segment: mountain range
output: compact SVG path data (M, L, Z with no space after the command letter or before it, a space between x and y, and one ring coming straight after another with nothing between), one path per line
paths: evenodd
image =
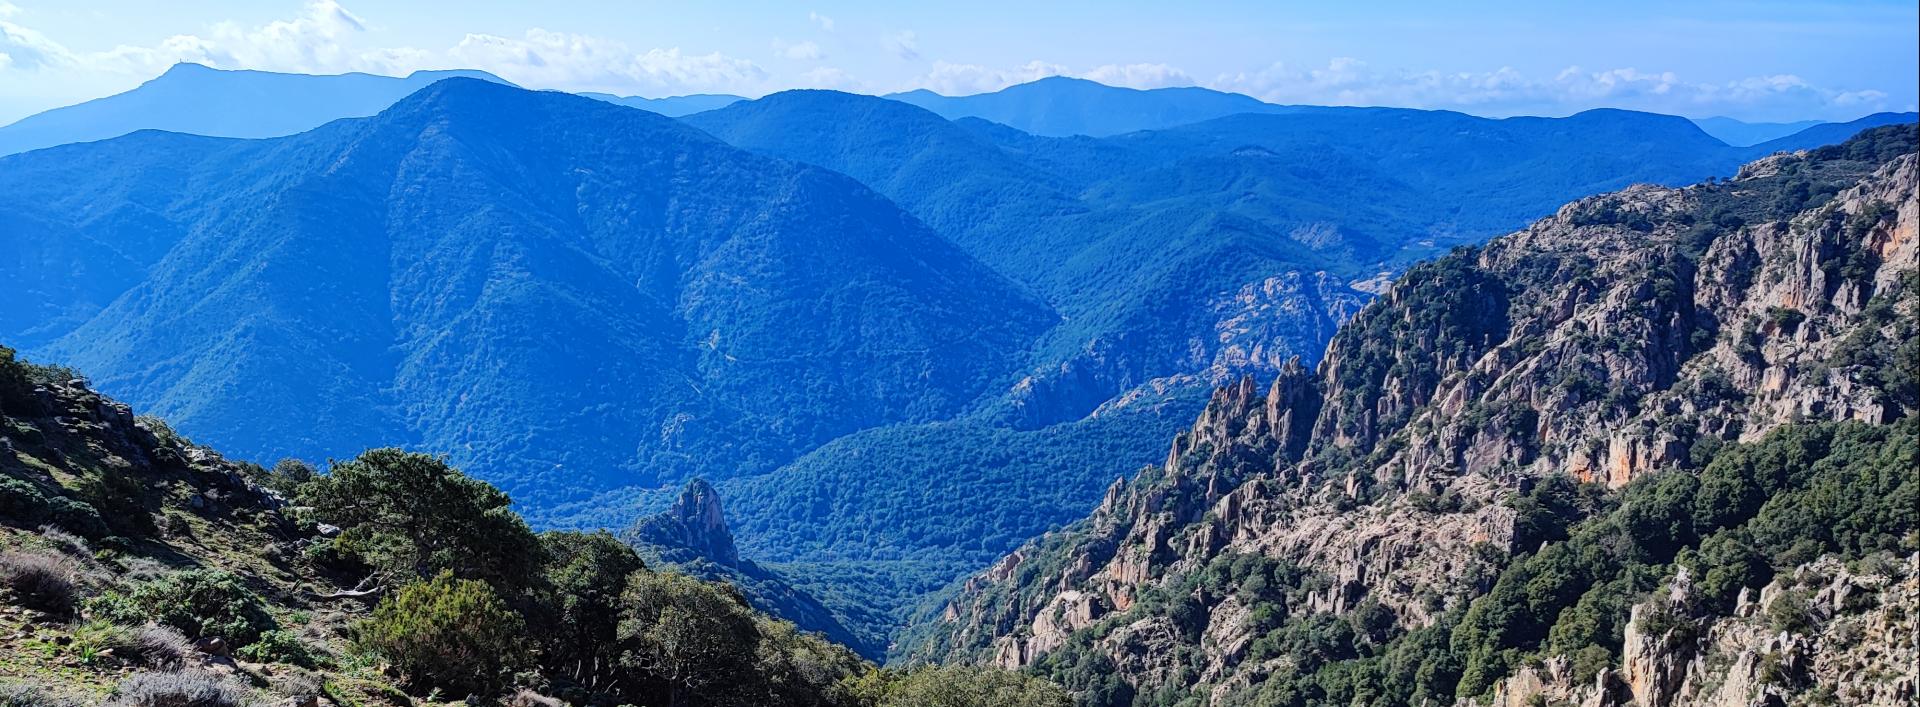
M248 70L225 70L184 62L136 88L120 94L36 114L0 128L0 156L62 144L99 140L148 128L210 136L259 138L291 135L340 118L369 116L436 80L461 76L505 83L503 79L478 70L419 71L401 78L368 74L310 75ZM1193 87L1138 89L1108 86L1083 79L1052 77L991 92L965 96L944 96L924 89L884 96L953 119L985 119L1037 135L1057 137L1080 135L1102 137L1143 130L1160 129L1242 113L1288 113L1314 110L1312 106L1278 106L1243 95ZM1789 137L1825 122L1749 123L1723 117L1694 120L1704 131L1732 146L1745 147ZM718 109L746 99L729 94L699 94L654 98L585 92L579 95L675 117ZM1820 135L1811 145L1830 143L1853 133ZM1913 119L1909 116L1872 124ZM1855 131L1872 125L1856 124Z
M947 417L1012 374L1022 346L1055 320L1045 307L883 199L842 175L741 152L668 118L572 96L458 78L438 83L373 118L343 121L290 138L244 142L146 131L108 143L68 146L4 159L7 273L29 296L10 298L1 319L16 339L88 371L106 386L255 458L325 458L393 439L454 455L538 504L613 486L681 481L701 470L757 474L829 439L877 424Z
M814 600L871 655L909 617L916 597L1087 511L1111 481L1153 462L1220 385L1317 366L1338 331L1414 264L1522 227L1571 200L1644 182L1673 186L1734 174L1743 161L1835 141L1870 123L1913 121L1891 113L1737 149L1672 116L1603 109L1564 118L1487 119L1439 110L1305 107L1219 114L1245 98L1211 92L1137 92L1057 79L1002 93L1052 109L993 114L1015 122L1094 114L1148 122L1101 137L1038 134L976 115L951 119L901 100L823 91L785 92L675 119L597 99L457 77L429 85L369 116L338 119L283 138L235 139L150 130L0 158L0 277L18 285L0 307L0 336L37 358L72 364L100 388L169 419L182 433L251 460L342 458L389 443L439 454L511 492L528 518L544 527L623 527L678 500L683 482L702 476L728 498L729 530L745 558ZM180 68L168 75L214 81L253 74Z

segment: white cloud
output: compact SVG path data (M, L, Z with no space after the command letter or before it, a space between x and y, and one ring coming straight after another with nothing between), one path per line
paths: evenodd
M1257 71L1220 75L1209 86L1246 93L1269 102L1334 105L1376 105L1459 110L1491 115L1563 114L1591 108L1614 107L1696 116L1723 114L1798 117L1833 114L1838 107L1855 113L1883 106L1886 96L1878 91L1841 91L1815 86L1794 75L1755 76L1721 83L1688 81L1671 71L1651 72L1625 67L1594 72L1571 66L1550 77L1529 76L1509 67L1481 72L1400 71L1380 70L1354 58L1337 58L1320 67L1302 67L1279 63Z
M447 54L460 65L486 69L510 80L532 86L614 91L638 89L671 90L694 88L706 90L737 89L757 84L766 78L764 70L749 61L715 53L692 55L673 48L636 52L622 42L592 36L531 29L521 39L471 33Z
M997 69L975 64L961 64L935 60L930 72L912 80L911 87L928 89L940 94L957 96L996 91L1009 86L1051 76L1069 75L1066 67L1036 60L1015 69Z
M908 30L888 34L883 39L883 46L889 51L902 59L915 60L920 56L915 32Z
M1138 63L1121 65L1105 65L1077 75L1077 76L1109 85L1145 89L1181 86L1191 86L1196 83L1192 76L1181 70L1163 63L1159 64Z
M63 68L74 65L77 59L65 47L35 31L9 22L0 21L0 53L9 56L7 64L11 68L28 71Z
M452 47L378 46L366 21L336 0L308 0L292 17L256 25L225 22L144 45L124 45L102 50L76 50L22 23L33 14L0 0L0 98L20 111L30 110L23 97L42 102L90 97L105 89L122 90L183 60L219 67L314 73L361 71L399 76L418 69L471 68L487 70L529 87L651 95L703 92L753 93L792 86L903 88L896 75L856 76L838 68L791 66L777 78L750 59L671 48L635 48L610 37L531 29L518 36L471 34ZM1017 67L941 60L903 86L959 95L990 91L1048 76L1066 75L1137 88L1195 85L1240 92L1277 103L1398 106L1460 110L1487 115L1563 114L1594 107L1617 107L1698 116L1722 114L1761 119L1848 118L1876 110L1911 109L1878 90L1817 85L1793 74L1762 75L1717 82L1692 80L1672 72L1627 67L1594 71L1576 67L1550 74L1527 74L1512 68L1474 71L1403 70L1375 67L1354 58L1335 58L1323 64L1276 63L1260 69L1219 74L1208 82L1166 63L1117 63L1087 68L1033 61ZM776 40L770 55L792 61L815 62L828 58L818 42ZM922 49L913 30L900 30L880 36L883 49L909 62L922 60ZM819 30L834 31L835 19L810 11L807 21Z
M518 38L471 33L454 46L438 50L409 47L364 47L367 22L334 0L310 0L297 17L249 27L230 22L218 23L197 34L174 35L152 46L122 46L99 52L76 52L29 28L0 19L0 53L8 57L1 69L96 77L101 74L149 77L180 61L219 67L310 73L369 72L399 76L419 69L478 68L528 86L574 90L599 90L619 93L742 90L760 87L767 73L751 61L717 53L697 54L670 47L636 50L619 41L595 36L530 29Z
M809 40L796 43L788 43L783 40L776 38L772 44L774 50L790 59L805 61L817 61L825 58L825 54L818 44Z
M823 66L812 69L800 75L800 88L828 89L852 92L861 92L867 90L865 84L840 68Z

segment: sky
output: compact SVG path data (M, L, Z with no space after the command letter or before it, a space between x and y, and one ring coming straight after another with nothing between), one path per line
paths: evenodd
M1912 0L1702 0L1377 2L972 0L968 2L600 0L448 0L409 2L363 0L0 0L0 121L131 89L177 62L288 72L405 74L418 69L478 68L528 87L652 96L729 92L753 97L796 87L879 93L925 88L950 95L985 92L1046 76L1067 75L1138 88L1193 85L1238 92L1276 103L1392 106L1457 110L1482 115L1564 115L1600 106L1704 117L1723 115L1752 121L1843 120L1882 110L1915 110L1920 72L1920 10Z

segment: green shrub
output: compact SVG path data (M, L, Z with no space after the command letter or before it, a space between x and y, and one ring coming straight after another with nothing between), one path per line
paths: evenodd
M1775 631L1802 633L1809 631L1812 627L1811 611L1806 593L1800 590L1788 590L1783 592L1766 607L1766 616L1770 628Z
M58 494L47 494L30 482L10 477L0 477L0 516L16 524L29 527L47 523L83 536L96 539L108 535L109 529L93 505Z
M238 576L222 570L197 569L174 572L137 585L127 594L108 593L88 603L86 607L88 615L129 624L137 624L152 621L176 628L191 638L217 636L236 646L247 645L275 626L259 597L246 587Z
M873 672L850 684L849 691L864 703L882 707L1067 707L1074 703L1069 693L1051 682L1018 672L969 666L938 666L919 668L904 672L889 670Z
M753 675L756 645L761 641L752 611L737 591L729 585L710 583L676 573L641 572L633 574L621 599L623 613L618 635L625 646L627 666L653 674L667 684L671 703L679 704L688 697L745 690L743 676Z
M489 585L478 581L455 579L450 572L442 572L431 580L407 586L378 605L372 616L357 626L356 641L363 648L384 657L409 688L418 694L437 689L460 695L491 694L501 690L512 671L522 665L521 618L508 609Z
M263 631L255 641L239 649L238 653L241 657L254 662L271 663L281 663L305 667L315 667L318 662L311 647L294 632L282 629Z
M31 525L45 522L50 516L50 500L35 486L25 481L9 477L0 476L0 516L25 525Z

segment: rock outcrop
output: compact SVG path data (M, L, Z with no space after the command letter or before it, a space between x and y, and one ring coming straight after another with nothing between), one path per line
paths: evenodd
M705 480L696 478L688 483L673 504L662 512L641 518L625 531L622 538L652 564L669 566L705 580L726 582L735 586L753 607L791 622L802 629L824 635L867 656L880 656L885 648L880 637L856 634L834 611L779 572L740 556L728 527L719 493Z
M688 483L674 504L664 512L641 519L630 532L634 540L656 546L680 548L697 556L724 565L734 565L740 562L734 539L726 524L718 492L703 479L696 478Z

